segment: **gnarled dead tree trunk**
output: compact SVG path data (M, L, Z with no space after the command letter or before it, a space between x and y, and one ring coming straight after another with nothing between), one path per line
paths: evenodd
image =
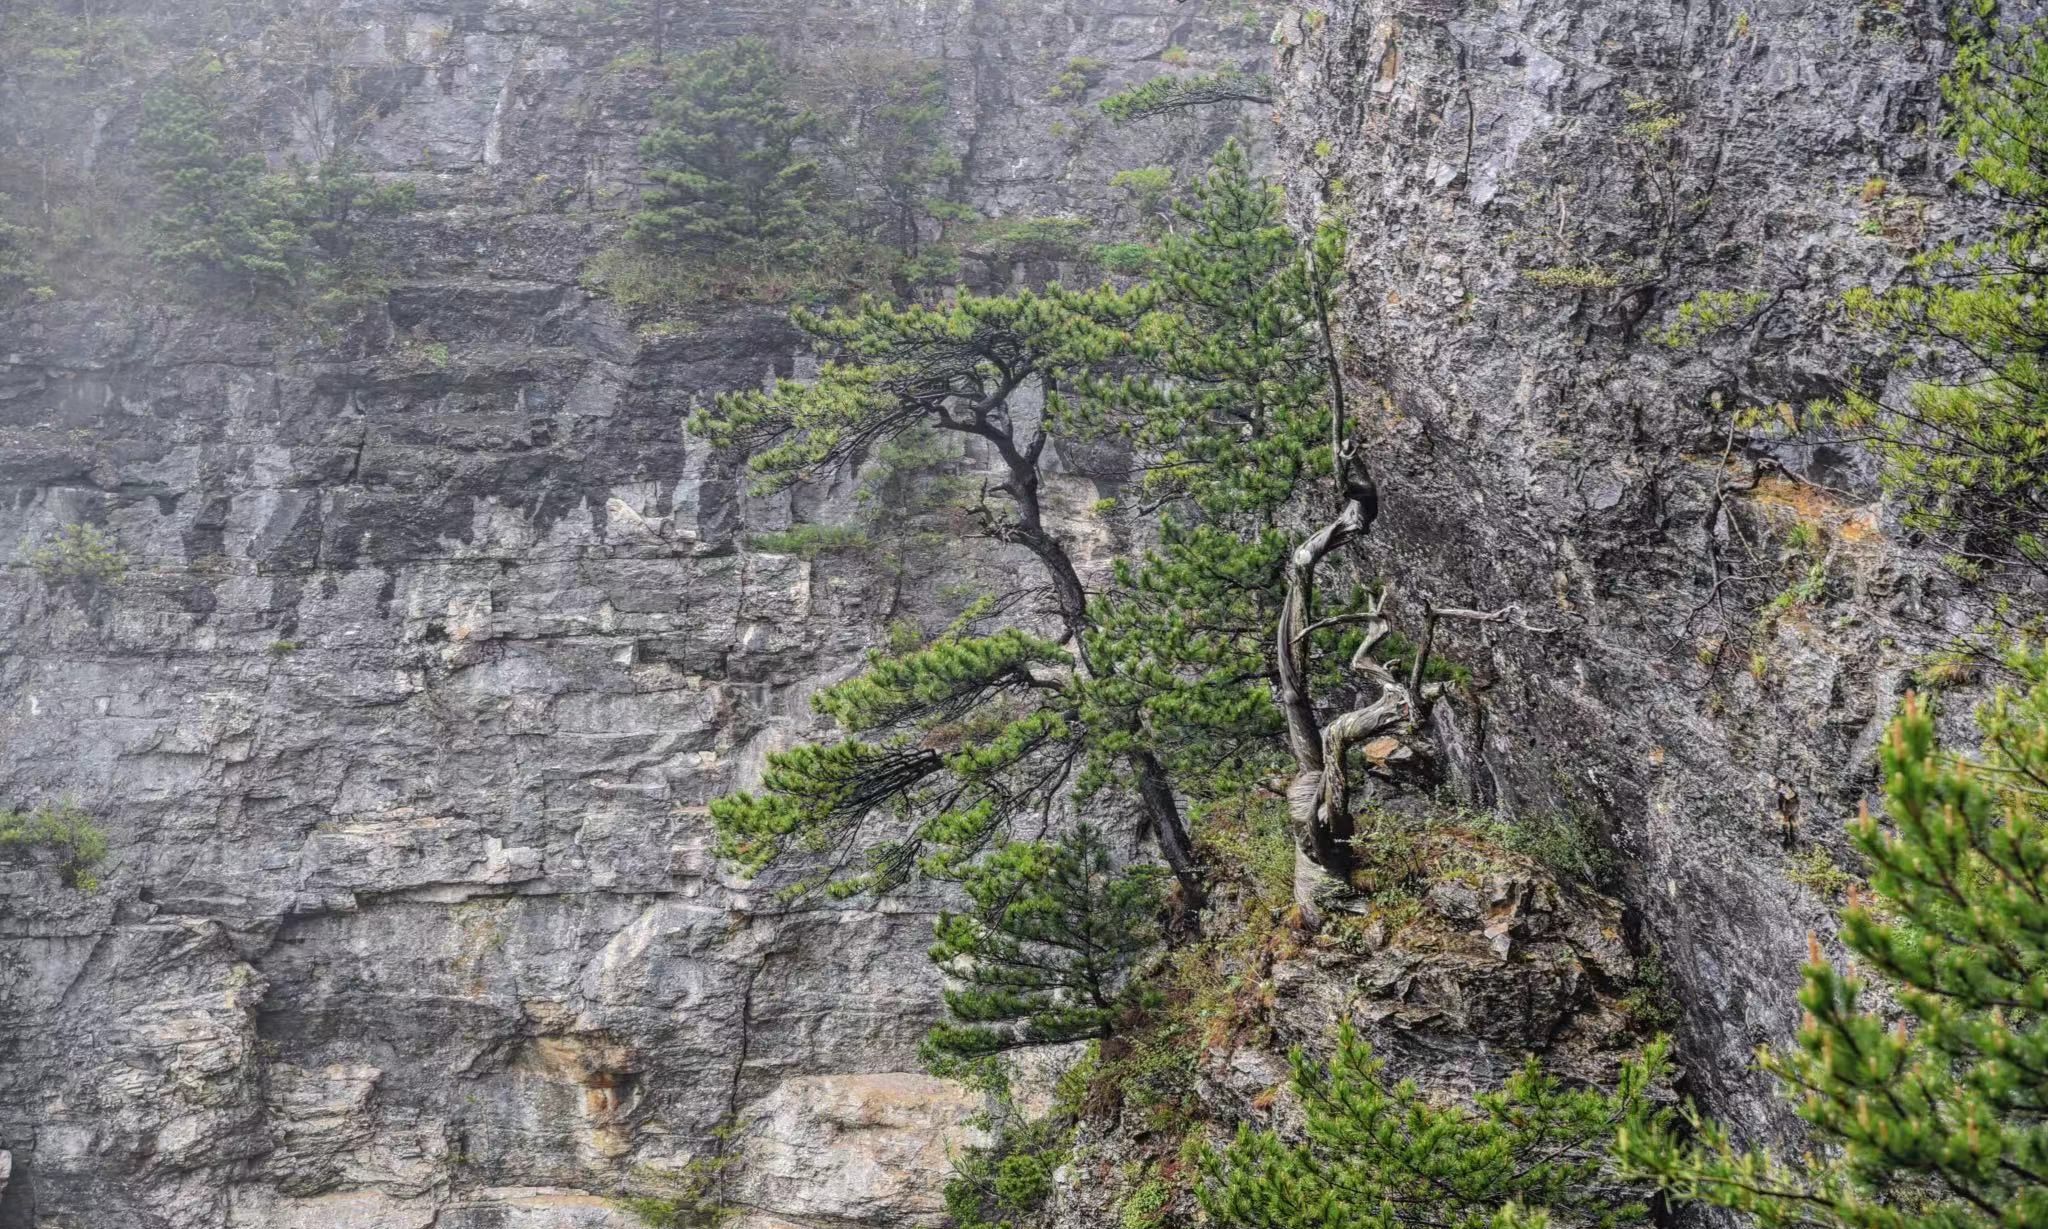
M1494 611L1439 607L1424 597L1416 654L1405 681L1375 655L1391 629L1388 592L1377 594L1365 611L1317 623L1312 618L1317 569L1329 556L1367 533L1378 512L1378 491L1357 441L1345 443L1340 435L1332 441L1345 498L1337 517L1295 549L1286 567L1287 597L1276 627L1279 692L1297 772L1288 789L1290 816L1301 852L1329 878L1348 883L1356 862L1348 751L1391 736L1397 743L1374 760L1390 762L1429 756L1429 750L1411 742L1429 705L1443 693L1443 685L1423 682L1438 623L1446 619L1502 623L1512 616L1523 629L1544 634L1555 629L1531 627L1514 604ZM1325 720L1319 717L1309 679L1310 634L1338 622L1365 624L1365 632L1348 668L1378 689L1369 702ZM1298 876L1298 902L1313 917L1316 905Z

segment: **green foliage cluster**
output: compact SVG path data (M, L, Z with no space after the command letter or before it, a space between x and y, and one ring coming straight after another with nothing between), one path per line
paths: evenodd
M817 694L813 706L855 737L832 744L807 744L771 755L760 790L718 798L710 807L724 853L749 872L759 872L791 852L825 856L826 868L798 884L798 891L827 885L837 895L887 891L918 874L951 876L999 837L1022 800L1032 802L1064 773L1070 735L1060 687L1040 671L1071 668L1071 656L1056 644L1015 628L983 636L951 632L900 655L877 653L866 672ZM878 808L912 821L900 835L869 843L864 838Z
M45 849L57 852L62 858L60 873L66 886L89 892L98 888L97 869L104 861L109 851L107 837L87 813L66 803L39 807L31 811L0 809L0 849Z
M818 116L795 102L782 63L764 40L748 38L694 55L676 66L669 89L655 98L657 129L641 143L641 156L654 187L629 223L628 236L643 248L667 254L687 254L757 268L791 259L804 238L807 218L822 190L819 163L799 150L799 143L816 134Z
M656 104L658 127L640 146L652 187L627 226L627 244L602 254L585 273L585 282L637 312L686 313L718 298L815 301L857 291L906 291L954 277L960 251L944 234L949 223L972 221L973 213L944 200L945 185L962 167L946 143L946 79L937 65L887 51L845 51L818 58L797 72L765 41L747 37L670 64Z
M53 588L72 587L88 590L110 588L121 583L130 564L113 537L96 526L82 522L65 525L53 539L31 557L31 563L40 577Z
M1266 78L1233 70L1207 73L1164 74L1104 99L1100 104L1101 111L1115 123L1124 124L1192 108L1232 103L1271 104L1273 87Z
M1094 57L1075 57L1066 63L1047 94L1047 100L1055 102L1076 101L1082 98L1099 82L1110 66L1108 62Z
M888 890L913 874L952 873L1071 782L1083 798L1133 776L1149 822L1190 899L1201 892L1173 793L1218 794L1274 764L1279 721L1270 699L1267 631L1285 591L1280 568L1292 544L1279 515L1300 484L1315 477L1329 420L1318 321L1332 271L1341 266L1342 235L1326 231L1305 254L1280 219L1277 193L1251 175L1243 149L1231 145L1180 210L1185 225L1160 243L1154 280L1126 290L962 293L937 306L867 303L855 312L794 314L830 357L815 380L723 397L692 428L718 445L744 447L758 487L778 489L922 430L986 439L1009 471L1003 510L984 503L973 513L989 535L1027 548L1054 590L1065 639L1049 642L1010 628L979 634L966 627L819 696L818 705L859 741L774 755L762 791L719 800L711 808L727 853L757 871L791 851L819 855L841 891ZM1090 597L1038 507L1039 457L1054 436L1122 438L1152 463L1147 493L1176 507L1160 549L1120 568L1112 591ZM1034 381L1048 394L1039 422L1010 414L1012 393ZM888 810L896 836L872 846L860 838L869 811Z
M1081 1076L1087 1068L1081 1063L1062 1080L1054 1110L1042 1118L1022 1121L1013 1113L1001 1123L989 1145L967 1147L955 1155L953 1171L942 1190L946 1212L953 1229L1019 1229L1032 1224L1054 1191L1054 1174L1072 1155Z
M1679 304L1676 318L1670 325L1652 334L1654 340L1670 348L1683 349L1697 347L1714 335L1740 326L1752 320L1770 301L1770 293L1759 290L1744 291L1717 290L1700 292Z
M1244 1126L1228 1149L1209 1157L1202 1203L1214 1222L1249 1229L1490 1229L1520 1211L1604 1229L1648 1221L1642 1191L1617 1177L1607 1146L1623 1122L1661 1122L1649 1096L1653 1083L1665 1070L1662 1043L1623 1065L1614 1092L1568 1087L1532 1060L1500 1089L1479 1095L1471 1107L1434 1101L1411 1082L1390 1083L1380 1061L1348 1022L1327 1065L1295 1052L1291 1085L1307 1113L1305 1138L1296 1140Z
M721 1196L724 1185L738 1158L728 1145L732 1127L720 1128L715 1152L690 1159L680 1172L648 1173L648 1178L667 1191L662 1194L624 1197L617 1202L649 1229L716 1229L730 1220L735 1211Z
M1976 757L1940 747L1930 712L1911 697L1882 745L1884 819L1866 812L1850 827L1851 840L1870 867L1871 896L1856 899L1844 913L1841 936L1860 972L1843 972L1814 948L1799 998L1807 1014L1792 1047L1765 1052L1763 1063L1789 1093L1824 1149L1794 1158L1738 1148L1725 1128L1690 1111L1687 1139L1669 1122L1634 1121L1617 1146L1628 1163L1675 1196L1738 1210L1762 1226L1819 1226L1828 1229L1952 1229L2048 1225L2048 1116L2041 1074L2048 1064L2048 824L2040 783L2048 780L2048 653L2024 647L2009 660L2019 685L2004 687L1977 713L1984 744ZM1871 979L1883 979L1899 1011L1872 992Z
M228 291L275 304L312 306L327 314L343 315L381 288L374 270L358 259L358 229L366 218L405 212L413 206L413 189L407 184L378 186L342 155L312 167L295 162L281 172L272 172L261 156L237 145L217 85L221 62L209 61L185 69L146 96L138 144L155 182L155 204L150 226L149 255L200 290Z
M1600 267L1591 265L1549 266L1523 270L1524 279L1547 290L1606 291L1616 289L1621 283L1616 275Z
M1509 818L1488 813L1476 826L1476 831L1508 852L1525 856L1561 879L1598 888L1609 885L1619 869L1613 853L1595 826L1585 818L1565 810L1544 810Z
M1148 241L1155 241L1168 230L1175 216L1172 194L1174 186L1174 170L1164 166L1146 166L1119 171L1111 178L1111 186L1120 191L1134 215L1137 233Z
M37 255L37 237L34 231L13 221L10 216L13 208L12 198L0 192L0 305L42 285L44 275L41 262Z
M948 96L943 66L889 52L840 52L807 67L805 76L814 91L812 105L824 116L823 131L830 153L827 177L844 186L836 222L856 240L882 247L892 258L913 263L926 245L929 223L944 219L954 208L942 198L943 187L964 168L947 143Z
M1839 901L1859 882L1855 876L1842 868L1825 848L1814 845L1788 861L1785 873L1787 879L1826 900Z
M813 560L826 555L863 551L868 545L867 535L857 527L805 523L793 526L788 530L752 535L748 541L753 549L770 554L793 555L806 560Z
M150 42L134 20L123 15L97 12L97 6L89 4L74 12L46 3L22 3L0 15L0 47L11 70L31 78L42 77L69 81L96 80L130 70L148 48Z
M1638 958L1635 977L1622 994L1621 1006L1638 1029L1653 1033L1668 1032L1680 1023L1681 1009L1660 949L1654 946Z
M1946 545L1969 572L2013 566L2048 572L2048 406L2048 261L2048 169L2039 152L2048 139L2048 24L2005 29L1993 23L1990 4L1980 4L1981 20L1959 43L1955 65L1942 84L1951 112L1947 125L1966 164L1963 180L2002 210L1990 238L1941 243L1912 261L1913 279L1892 289L1858 291L1848 298L1849 313L1892 339L1907 362L1920 361L1936 373L1914 385L1902 405L1856 390L1822 410L1837 427L1873 441L1884 459L1886 488L1905 505L1908 523Z
M1099 724L1117 730L1105 750L1142 745L1161 758L1181 788L1199 798L1229 795L1278 764L1281 717L1272 701L1270 629L1285 598L1283 565L1295 542L1281 515L1303 484L1327 472L1328 387L1317 320L1342 260L1343 235L1326 228L1306 254L1282 216L1276 188L1252 175L1246 150L1232 141L1176 209L1181 225L1158 244L1150 266L1158 304L1134 336L1135 374L1085 377L1053 406L1073 432L1119 435L1148 460L1145 494L1164 507L1158 548L1116 564L1115 586L1094 605L1088 650L1100 667L1089 697Z
M1015 1048L1106 1037L1127 1005L1131 964L1158 939L1162 871L1150 866L1118 867L1101 835L1085 824L1055 841L1012 841L963 870L960 881L971 907L964 913L941 915L930 957L956 983L943 994L951 1021L932 1030L925 1051L941 1070Z

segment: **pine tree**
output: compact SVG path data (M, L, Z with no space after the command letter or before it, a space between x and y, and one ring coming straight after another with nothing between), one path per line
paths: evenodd
M189 68L146 98L139 144L159 186L150 247L155 260L204 287L224 286L276 301L294 301L305 291L317 297L317 305L336 312L355 308L365 289L380 290L372 262L361 259L360 226L368 218L406 213L413 205L411 184L378 185L344 152L312 166L295 161L281 172L271 172L261 155L237 150L214 80L214 67Z
M816 130L817 118L793 101L783 68L767 42L745 37L727 46L698 53L674 67L671 88L654 102L659 127L640 145L654 188L629 224L629 238L645 249L670 254L692 253L720 263L765 268L791 259L805 236L806 223L819 198L819 165L797 147Z
M1873 325L1898 348L1900 358L1947 374L1917 382L1902 405L1854 390L1832 408L1834 424L1874 442L1885 463L1884 484L1905 506L1908 523L1947 547L1963 573L1974 576L2012 565L2048 574L2048 364L2048 260L2048 22L2014 30L1987 25L1966 32L1942 89L1952 111L1946 124L1966 165L1961 182L2003 210L1991 236L1978 242L1942 242L1913 260L1905 283L1883 291L1859 291L1848 297L1851 315ZM1864 192L1880 227L1892 208L1885 181L1873 179Z
M1015 1048L1107 1037L1126 1005L1132 962L1157 939L1161 872L1142 866L1118 870L1100 833L1084 825L1056 841L1010 842L971 867L960 880L971 906L966 913L941 915L929 957L959 983L943 992L951 1020L928 1034L925 1052L939 1070Z
M1217 72L1159 76L1102 100L1099 107L1114 123L1123 124L1191 108L1232 103L1272 104L1272 85L1266 78L1231 70Z
M307 256L307 235L297 220L286 180L270 175L261 156L235 150L226 133L225 110L213 86L217 65L185 71L145 99L139 142L147 165L157 180L157 206L152 220L151 255L169 268L207 282L233 287L251 295L290 293L301 279Z
M2015 652L2009 664L2024 684L2003 689L1978 713L1984 748L1974 759L1940 748L1930 713L1911 696L1881 748L1887 823L1865 810L1849 831L1871 868L1870 888L1844 915L1841 938L1864 972L1840 971L1814 948L1800 997L1807 1014L1792 1048L1765 1052L1762 1063L1792 1096L1824 1151L1792 1159L1738 1148L1725 1128L1690 1112L1693 1139L1683 1141L1667 1123L1632 1123L1617 1142L1623 1159L1677 1197L1737 1209L1761 1225L1859 1229L2015 1229L2048 1225L2048 805L2048 652ZM1869 991L1872 977L1887 983L1903 1012L1887 1012Z
M1641 1192L1614 1175L1606 1147L1618 1124L1634 1116L1654 1121L1647 1093L1664 1068L1661 1043L1622 1067L1614 1092L1566 1087L1532 1059L1500 1089L1480 1095L1472 1107L1440 1102L1406 1081L1390 1085L1381 1061L1347 1022L1327 1066L1294 1053L1292 1086L1306 1110L1306 1137L1296 1140L1244 1125L1228 1150L1208 1157L1202 1203L1215 1223L1243 1229L1479 1229L1556 1216L1565 1223L1607 1229L1648 1219Z
M991 444L1008 477L975 512L987 536L1024 546L1038 561L1060 632L1019 663L1013 634L958 635L886 667L888 703L845 705L840 688L819 701L859 743L797 749L772 759L762 792L723 799L712 808L728 852L756 871L791 851L820 855L844 890L886 890L911 875L961 867L1070 781L1085 795L1118 781L1134 783L1144 821L1192 902L1202 887L1176 794L1240 779L1273 762L1278 724L1271 702L1271 630L1291 541L1279 530L1280 509L1320 463L1317 452L1330 418L1313 268L1336 268L1330 236L1320 265L1307 260L1280 219L1277 193L1251 175L1242 149L1231 145L1185 208L1185 231L1162 244L1159 283L1118 291L962 295L937 307L870 304L851 314L794 316L833 357L814 381L724 398L694 426L721 445L746 447L759 480L780 486L857 457L915 427L974 436ZM1150 493L1178 507L1161 550L1120 570L1116 592L1091 596L1040 506L1040 456L1056 433L1121 436L1154 465ZM1047 411L1035 419L1012 414L1012 397L1033 383L1046 395ZM885 804L899 835L876 844L871 812ZM978 755L940 749L934 741L972 730ZM864 870L853 867L854 849L874 850Z
M1341 237L1330 231L1322 261L1311 261L1283 216L1278 188L1252 174L1246 151L1233 140L1175 210L1181 224L1160 243L1153 264L1159 303L1136 345L1134 369L1116 380L1085 380L1059 404L1077 430L1115 431L1129 440L1147 464L1147 498L1163 505L1160 545L1136 561L1119 561L1116 587L1096 603L1093 649L1105 665L1090 699L1121 717L1097 724L1125 727L1160 754L1183 787L1223 792L1274 769L1282 755L1280 714L1272 702L1272 628L1285 598L1284 563L1295 545L1281 515L1303 486L1327 473L1330 394L1315 296L1330 293L1329 272L1341 267ZM1318 646L1332 647L1342 634L1319 633Z
M948 89L942 65L896 52L840 49L805 69L806 93L822 117L820 135L832 144L832 180L844 186L843 212L849 232L864 241L878 243L905 257L915 257L923 245L925 224L931 216L934 192L961 169L960 159L947 147Z
M28 228L11 221L12 199L0 192L0 303L4 303L36 283L41 275L41 267L36 255L35 233Z
M1041 464L1056 418L1018 414L1012 401L1027 384L1055 390L1087 369L1124 357L1153 300L1147 290L1075 292L1054 289L987 297L964 293L943 305L899 307L876 302L836 315L792 314L833 355L816 380L723 397L692 425L719 445L747 447L756 479L770 487L788 485L919 427L986 440L1007 475L974 512L986 537L1023 547L1035 560L1060 636L1052 643L1009 629L987 636L955 635L819 698L847 730L877 739L857 746L802 748L771 759L765 793L724 798L711 809L728 851L758 869L790 849L852 851L865 821L854 811L890 804L906 822L903 838L877 845L868 871L841 880L847 890L885 890L917 871L957 867L1002 836L1015 817L1048 806L1104 731L1086 726L1073 681L1098 672L1089 652L1089 597L1064 541L1045 523ZM1161 765L1142 745L1120 747L1146 824L1191 902L1200 897L1200 878L1176 797ZM935 743L957 738L962 749L941 755ZM844 856L827 873L844 874Z

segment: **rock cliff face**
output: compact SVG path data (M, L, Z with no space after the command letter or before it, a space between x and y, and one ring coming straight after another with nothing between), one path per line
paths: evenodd
M631 203L653 76L617 58L654 40L652 5L382 0L236 6L140 1L93 7L148 37L132 68L87 90L62 74L0 74L6 165L118 174L131 164L141 82L202 45L222 55L230 95L257 96L263 39L317 20L334 63L381 98L357 150L371 174L416 184L423 207L385 236L407 255L387 308L333 343L202 306L152 307L144 294L73 292L0 316L0 795L12 806L71 798L108 829L114 853L97 892L67 890L46 860L0 856L0 1226L360 1229L627 1226L609 1197L675 1189L736 1120L734 1197L752 1225L927 1224L968 1099L918 1072L913 1046L935 1012L925 907L789 909L717 873L703 809L807 723L808 694L847 669L893 617L932 616L999 556L923 557L899 574L854 561L761 554L745 535L789 524L788 500L754 500L681 425L694 398L791 370L799 346L778 313L740 308L686 336L647 340L576 281ZM1140 77L1171 47L1236 64L1265 34L1238 6L1138 0L756 3L671 0L664 8L670 54L758 33L809 62L878 47L944 63L965 197L989 213L1110 215L1106 179L1123 166L1199 162L1236 120L1223 115L1120 138L1057 80L1079 58L1100 89ZM30 561L61 525L101 525L131 562L111 593L48 585ZM318 98L260 116L272 158L299 151ZM826 517L847 512L845 483L822 498Z
M1829 849L1873 778L1872 746L1939 611L1922 572L1885 542L1872 475L1845 454L1732 419L1746 409L1774 421L1825 390L1862 358L1830 309L1848 287L1882 283L1928 228L1952 224L1938 205L1946 146L1935 132L1942 41L1935 6L1910 3L1651 4L1597 0L1360 0L1304 5L1276 30L1285 143L1298 208L1347 218L1354 238L1344 322L1352 392L1373 424L1383 512L1367 552L1408 599L1491 608L1515 602L1556 634L1466 633L1453 647L1485 685L1482 707L1445 731L1479 798L1514 813L1566 810L1598 823L1624 855L1632 920L1674 975L1684 1006L1681 1052L1697 1092L1752 1133L1772 1130L1775 1108L1746 1061L1757 1043L1789 1035L1807 932L1830 933L1829 903L1787 878L1790 859ZM1778 618L1768 605L1818 563L1825 590ZM1823 545L1793 561L1785 543L1802 521Z
M1570 813L1622 854L1621 902L1570 892L1520 863L1430 888L1407 935L1368 928L1270 960L1266 1039L1210 1057L1201 1095L1223 1116L1267 1113L1281 1049L1348 1015L1405 1068L1473 1088L1532 1047L1587 1075L1631 1037L1616 1000L1654 949L1678 988L1682 1056L1693 1090L1755 1135L1783 1126L1746 1058L1793 1023L1796 965L1833 908L1787 872L1830 847L1870 777L1870 749L1942 604L1922 566L1892 545L1868 470L1846 452L1735 422L1737 411L1803 402L1863 357L1827 310L1843 288L1883 280L1927 229L1941 227L1937 16L1918 0L1759 0L1739 6L1618 0L937 0L345 1L312 5L127 0L148 48L111 80L0 72L0 170L119 177L132 163L140 84L201 45L223 55L229 90L257 97L264 40L317 12L334 62L381 99L358 150L372 174L415 184L423 207L383 235L405 258L387 305L339 339L102 286L0 314L0 804L74 799L109 829L114 855L97 892L66 889L48 859L0 851L0 1228L136 1225L152 1229L605 1229L636 1223L609 1200L678 1189L734 1121L732 1192L748 1227L936 1224L938 1186L972 1100L919 1073L913 1046L937 1010L924 950L933 902L792 909L719 873L703 809L808 724L806 701L903 616L934 622L1006 558L967 548L903 565L762 553L748 534L851 513L850 480L792 499L757 499L681 426L693 399L797 368L797 340L776 312L738 307L682 336L644 336L577 280L630 205L653 76L621 55L662 38L672 53L759 33L811 63L875 47L944 63L964 197L992 215L1070 213L1122 224L1106 180L1124 166L1196 163L1241 117L1227 113L1106 130L1090 104L1183 46L1200 62L1257 66L1275 57L1279 155L1299 217L1342 216L1352 233L1343 354L1385 498L1366 554L1406 603L1510 604L1555 632L1446 628L1444 650L1474 673L1480 700L1442 709L1438 728L1463 792L1507 814ZM1090 1123L1059 1195L1063 1225L1093 1229L1117 1216L1117 1178L1148 1141ZM101 525L132 565L110 593L52 586L31 562L60 526ZM303 153L331 98L260 116L271 157ZM1076 471L1056 491L1084 557L1109 533L1082 516L1098 490ZM1777 611L1771 599L1819 568L1820 589ZM1086 98L1059 79L1085 60Z

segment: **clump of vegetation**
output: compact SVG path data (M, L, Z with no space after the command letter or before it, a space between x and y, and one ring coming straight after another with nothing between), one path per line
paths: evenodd
M1048 101L1059 102L1081 99L1099 82L1110 66L1107 61L1092 57L1076 57L1067 62L1046 95Z
M1550 266L1523 270L1524 279L1546 290L1607 291L1618 288L1621 282L1615 274L1594 265Z
M1392 1083L1371 1048L1347 1021L1327 1064L1295 1051L1291 1084L1307 1115L1306 1138L1295 1140L1244 1125L1228 1149L1208 1156L1201 1202L1215 1222L1250 1229L1313 1229L1336 1225L1366 1229L1403 1229L1419 1222L1451 1229L1491 1229L1510 1208L1604 1229L1647 1219L1642 1191L1619 1181L1605 1145L1624 1122L1661 1123L1649 1093L1665 1068L1662 1042L1623 1065L1614 1092L1569 1087L1544 1071L1534 1058L1500 1089L1480 1094L1470 1107L1432 1099L1410 1082Z
M110 589L120 584L128 571L129 561L113 537L96 526L80 522L68 525L61 529L55 538L32 556L32 565L45 582L53 588L73 587L88 591Z
M34 231L11 220L12 198L0 192L0 304L43 287L43 270L37 255L37 238Z
M0 52L4 52L11 69L29 76L87 82L130 69L148 48L149 40L132 18L99 12L89 5L79 12L69 12L49 3L23 3L0 15Z
M1676 1027L1681 1018L1680 1007L1660 949L1654 946L1637 958L1635 976L1622 995L1621 1008L1638 1029L1652 1033L1662 1033Z
M41 849L55 851L61 858L60 873L65 884L80 891L95 891L98 886L97 870L110 852L106 836L89 815L70 803L41 806L32 811L0 810L0 849Z
M1292 898L1295 855L1283 800L1267 795L1239 792L1208 801L1196 814L1196 842L1206 864L1219 868L1219 873L1240 882L1251 899L1276 908Z
M1118 1205L1118 1229L1157 1229L1173 1199L1173 1190L1164 1180L1154 1177L1145 1180L1125 1195Z
M993 1139L990 1145L964 1148L953 1157L953 1171L943 1189L945 1208L953 1229L1013 1229L1030 1223L1054 1193L1054 1174L1072 1155L1076 1124L1092 1059L1082 1059L1061 1076L1052 1110L1040 1119L1022 1120L1006 1096L998 1096L1000 1119L991 1123Z
M1533 812L1510 820L1494 817L1484 827L1485 834L1507 851L1525 856L1564 880L1597 887L1609 884L1619 869L1613 853L1595 824L1570 811L1553 810Z
M1814 846L1795 856L1788 863L1785 873L1787 880L1806 889L1824 900L1839 901L1859 882L1855 876L1838 865L1831 854L1824 848Z
M1669 326L1652 334L1654 340L1670 348L1685 349L1698 346L1714 335L1747 324L1769 303L1771 296L1765 290L1745 291L1706 291L1693 296L1679 305L1676 318Z
M1870 889L1843 913L1840 935L1861 974L1839 970L1813 942L1799 999L1806 1013L1792 1046L1764 1051L1762 1063L1790 1094L1820 1146L1794 1158L1738 1147L1726 1128L1689 1109L1683 1125L1640 1119L1629 1124L1616 1145L1625 1162L1675 1198L1733 1209L1766 1226L1802 1225L1836 1229L1987 1229L2048 1223L2048 1188L2039 1171L2041 1120L2037 1055L2048 1045L2048 995L2040 971L2048 965L2048 880L2048 812L2034 783L2048 778L2048 654L2033 648L2014 652L2008 664L2016 679L1977 712L1984 743L1978 756L1939 746L1929 711L1912 696L1882 742L1884 817L1865 811L1850 827L1851 841L1870 867ZM1905 1018L1873 1000L1867 978L1883 978Z

